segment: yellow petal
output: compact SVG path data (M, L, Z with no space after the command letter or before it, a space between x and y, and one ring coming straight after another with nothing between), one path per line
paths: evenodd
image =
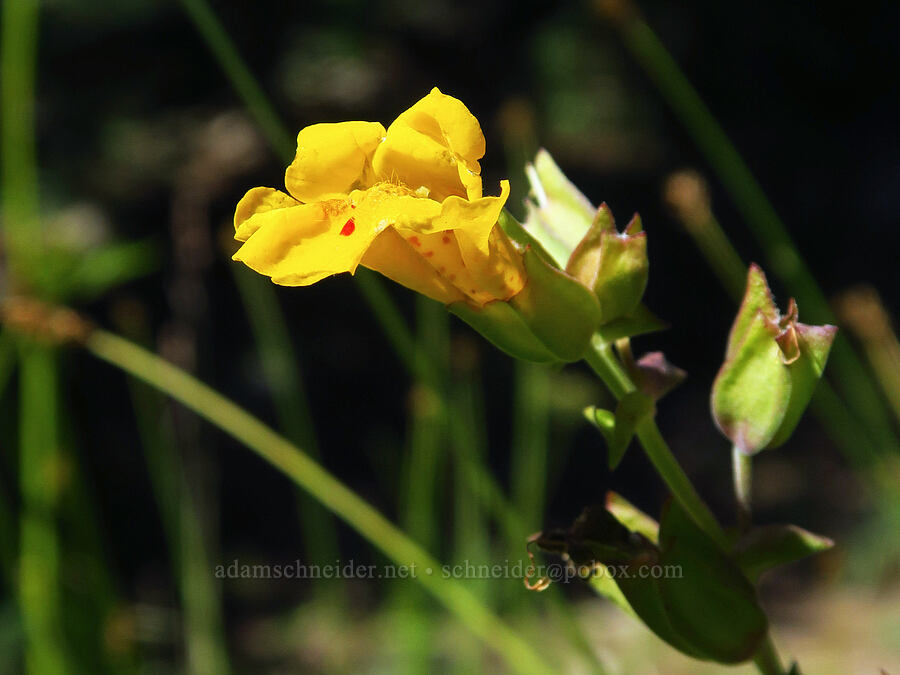
M457 197L449 197L442 202L440 216L435 218L430 225L430 230L435 231L453 229L460 235L460 244L467 249L474 247L484 255L489 255L489 237L509 196L510 190L509 180L500 181L501 189L500 196L468 200ZM462 254L466 259L466 249Z
M349 217L352 212L348 205L327 202L301 205L258 213L246 222L254 227L254 232L232 258L271 278L274 283L291 286L310 285L330 275L345 272L354 272L366 250L380 231L373 223Z
M362 259L361 264L382 274L396 282L424 295L445 304L464 300L465 296L443 275L430 265L415 246L406 240L394 228L388 228L379 235L368 249Z
M307 203L335 197L355 189L368 187L373 180L372 157L386 133L381 123L352 122L315 124L304 128L298 133L296 156L286 171L285 182L287 189L297 200Z
M443 203L442 218L449 222L457 221L456 233L462 259L478 287L500 299L508 299L518 293L524 286L526 278L520 255L510 240L496 223L510 192L509 182L504 180L501 184L501 195L467 202L450 198Z
M464 238L459 236L461 252L468 270L479 287L499 300L507 300L518 294L525 286L527 278L521 256L500 226L496 225L490 234L488 243L489 253L485 256L477 249L468 249L463 245Z
M481 196L480 159L485 153L485 140L477 120L461 101L443 94L436 88L398 117L389 127L384 141L375 152L373 166L380 179L401 182L413 188L424 186L431 190L431 197L440 201L451 195L477 198Z
M448 198L440 205L440 212L429 220L406 221L406 227L398 228L399 234L441 277L454 286L473 304L481 305L494 300L506 300L518 293L525 284L525 274L520 255L496 223L509 191L508 182L504 181L501 196L484 198L471 202L455 197Z
M234 217L235 237L238 241L245 241L256 229L260 221L256 221L252 224L248 223L252 216L256 214L272 210L295 206L299 203L287 194L272 188L262 187L250 189L239 202L236 208Z

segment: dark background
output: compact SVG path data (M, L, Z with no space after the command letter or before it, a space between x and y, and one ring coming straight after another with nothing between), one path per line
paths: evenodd
M671 171L692 166L709 177L714 211L746 260L760 260L760 250L692 141L610 27L581 4L544 2L352 1L337 2L215 2L215 10L292 133L313 122L365 119L387 123L435 86L465 102L484 127L488 151L482 163L486 189L505 176L514 180L513 211L521 216L525 188L517 148L504 142L510 125L521 119L592 202L606 201L622 223L639 210L650 238L651 277L646 303L673 325L664 333L636 340L636 350L661 349L691 377L660 405L659 422L676 453L718 514L731 511L728 444L713 428L707 400L735 308L691 242L661 201L661 186ZM147 1L108 3L56 0L42 14L39 73L39 149L45 210L89 203L111 239L153 238L161 261L154 272L84 307L102 325L122 328L123 309L155 345L164 342L180 312L191 317L197 375L269 421L275 420L221 241L238 198L255 184L282 187L284 163L250 128L239 100L180 5ZM899 10L897 3L642 2L639 7L748 162L829 296L860 282L873 283L896 314L900 159ZM325 465L374 504L395 517L394 498L411 383L349 278L335 278L305 289L278 289L299 354ZM126 589L169 588L165 546L122 377L85 355L69 356L67 399L110 555ZM293 491L287 480L218 432L203 427L196 433L209 454L209 482L217 494L222 561L248 550L270 561L300 557ZM862 517L856 480L816 421L809 416L785 449L760 458L757 481L787 487L762 492L760 519L791 521L839 538ZM544 525L563 525L611 486L653 512L665 495L644 456L632 448L616 475L609 475L599 436L563 412L557 428L559 463ZM511 363L454 319L454 336L476 349L486 393L492 467L502 482L508 463ZM172 234L183 201L198 193L202 248L195 287L200 299L184 306ZM213 121L225 114L249 140L246 151L192 170ZM365 560L375 555L355 535L341 529L343 554ZM576 365L564 372L601 400L586 372ZM411 317L414 300L406 289L390 289ZM275 604L295 602L290 596L267 600ZM774 283L781 304L787 294Z

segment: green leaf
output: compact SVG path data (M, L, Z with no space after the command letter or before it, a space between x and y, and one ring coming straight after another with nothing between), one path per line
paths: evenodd
M771 525L754 528L737 542L732 555L748 577L754 581L764 572L780 565L789 563L830 549L835 545L831 539L814 534L794 525Z
M680 579L660 579L659 588L669 619L680 635L693 647L721 663L739 663L752 657L768 632L768 621L758 602L755 590L738 566L703 532L673 499L664 508L660 521L659 544L661 553L660 564L667 570L670 566L681 571Z
M604 410L590 407L584 411L588 419L594 423L603 434L608 444L608 463L611 470L615 469L621 461L634 435L637 424L655 413L654 401L638 391L633 391L626 394L620 401L614 414Z
M595 589L633 612L656 634L675 648L695 658L731 664L747 660L755 653L768 631L768 621L757 600L755 590L736 563L701 530L676 502L670 501L663 510L658 531L659 545L650 538L656 530L654 521L617 495L608 495L608 509L597 507L585 509L568 530L543 533L532 539L541 549L566 556L578 569L593 569L613 578L622 595L614 593L607 581L595 577L591 582Z
M600 314L600 308L596 297L576 280L559 270L549 265L532 249L525 249L523 256L528 284L508 302L522 317L535 336L561 361L568 362L581 360L598 325Z

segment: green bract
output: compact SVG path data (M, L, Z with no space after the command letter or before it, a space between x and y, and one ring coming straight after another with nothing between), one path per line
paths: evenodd
M816 384L822 373L837 329L833 325L811 326L797 322L797 306L791 299L787 315L781 315L775 304L762 270L757 265L750 265L745 295L730 334L724 362L714 383L711 402L715 422L725 435L742 451L749 454L780 445L789 437L809 402Z
M642 229L640 217L635 215L621 234L617 232L612 214L605 203L600 206L590 227L571 255L566 266L566 271L595 293L600 301L601 311L601 324L607 324L620 317L629 316L637 309L647 285L649 271L646 234Z
M517 234L504 225L508 235L521 243L524 234L543 256L575 278L596 295L600 303L600 326L646 312L640 303L648 281L647 241L639 216L635 215L621 234L617 231L612 213L605 203L597 209L565 176L546 150L540 150L533 164L526 167L534 201L526 201L527 217Z

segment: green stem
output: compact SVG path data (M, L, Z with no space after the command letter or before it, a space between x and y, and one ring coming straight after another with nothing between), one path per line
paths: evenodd
M676 500L691 516L699 527L723 548L727 548L728 541L723 529L701 498L669 448L653 419L649 417L636 426L636 433L648 457ZM610 345L595 337L585 359L618 400L635 388L628 375L621 367L613 353Z
M785 671L779 656L770 635L768 635L755 655L753 661L759 671L763 675L785 675Z
M737 507L737 521L739 530L743 532L748 530L752 520L752 456L743 452L738 446L733 446L732 451L733 481Z
M519 672L537 673L552 671L530 644L497 616L485 607L459 581L443 578L438 562L370 505L295 446L241 408L180 369L136 345L110 333L97 330L86 342L85 347L94 355L157 388L246 445L308 492L397 564L402 566L475 634L507 660Z
M654 420L650 417L637 425L636 434L651 462L678 502L691 516L697 525L725 551L729 550L730 545L726 534L695 488L675 458L660 432ZM619 398L636 388L617 360L610 345L595 337L585 359L614 395ZM780 660L769 636L754 657L754 662L763 675L783 675Z

